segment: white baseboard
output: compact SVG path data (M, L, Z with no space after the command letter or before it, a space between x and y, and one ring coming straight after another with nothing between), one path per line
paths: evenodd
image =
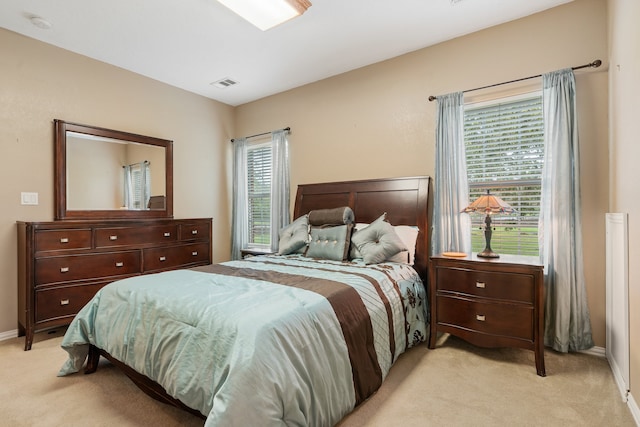
M587 350L579 351L581 353L587 354L591 355L605 358L606 357L606 353L605 348L595 346Z
M632 394L630 393L629 392L628 397L627 404L633 417L635 421L637 426L640 426L640 409L637 404Z
M629 389L627 381L619 366L614 358L607 357L607 359L615 381L617 387L621 395L623 402L628 402L629 396Z
M9 339L14 338L16 338L18 335L18 329L4 332L0 332L0 341Z

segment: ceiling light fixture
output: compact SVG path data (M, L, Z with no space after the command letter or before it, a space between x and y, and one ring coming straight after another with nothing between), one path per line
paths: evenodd
M34 15L29 17L30 22L35 26L41 29L43 29L47 30L51 28L51 24L49 22L42 18Z
M312 5L309 0L217 0L222 4L263 31L267 30L291 19L301 15Z

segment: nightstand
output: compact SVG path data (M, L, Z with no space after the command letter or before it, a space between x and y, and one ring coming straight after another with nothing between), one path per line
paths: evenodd
M246 249L241 249L241 257L242 259L247 258L253 256L264 255L275 254L269 249L244 248Z
M431 304L431 316L429 348L435 348L437 332L445 332L459 337L475 345L485 347L518 347L534 351L537 374L545 377L543 333L544 323L544 298L543 267L539 262L538 258L500 254L500 258L480 258L475 254L462 258L435 256L431 257L429 270L430 280L429 292Z

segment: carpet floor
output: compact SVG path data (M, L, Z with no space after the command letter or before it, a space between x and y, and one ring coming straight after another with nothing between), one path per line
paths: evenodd
M340 422L338 427L379 426L606 426L632 427L636 424L627 406L622 400L607 362L604 358L586 354L560 354L550 350L545 351L547 377L536 376L533 352L519 349L486 349L475 347L455 337L442 336L435 350L429 350L425 344L408 351L396 362L379 391ZM80 374L60 378L55 375L66 359L66 353L59 347L64 330L55 332L37 334L32 350L23 352L24 338L15 338L0 342L0 426L175 426L203 426L203 420L152 399L137 388L127 377L103 359L97 373L87 376Z

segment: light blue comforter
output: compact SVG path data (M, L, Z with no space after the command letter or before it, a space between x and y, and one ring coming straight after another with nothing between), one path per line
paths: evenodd
M382 380L398 356L410 346L426 338L426 299L423 285L412 268L397 263L367 267L359 263L320 262L294 256L290 257L255 257L248 260L223 263L224 274L189 270L179 270L125 279L106 286L78 313L63 339L62 346L70 355L60 372L61 376L80 371L86 358L89 344L99 347L117 359L162 385L168 394L206 415L208 426L332 426L368 396L356 395L358 377L365 375L352 365L358 363L345 338L346 322L363 323L372 331L368 355L377 362ZM335 315L336 304L319 293L307 289L340 281L355 290L369 315L367 320ZM283 276L304 283L303 289L279 283ZM228 271L250 272L250 277L229 276Z

